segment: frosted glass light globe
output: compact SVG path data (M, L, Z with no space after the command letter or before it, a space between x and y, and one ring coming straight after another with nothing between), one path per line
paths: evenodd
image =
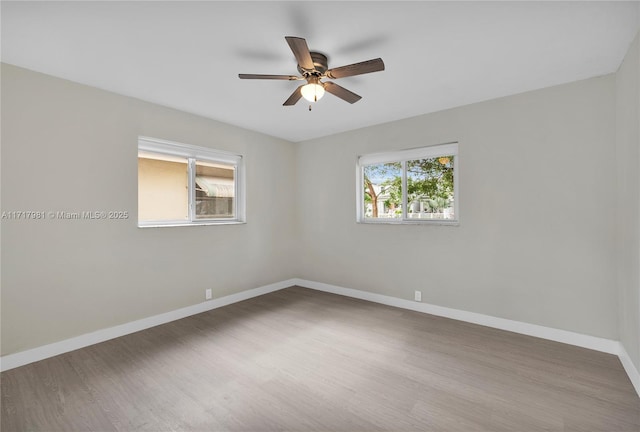
M301 88L302 95L307 101L311 102L315 102L321 99L325 92L324 88L322 85L314 83L309 83Z

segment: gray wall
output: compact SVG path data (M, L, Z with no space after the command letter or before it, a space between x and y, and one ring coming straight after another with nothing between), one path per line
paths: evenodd
M36 221L2 220L2 355L8 354L201 302L206 288L213 288L214 298L294 277L294 269L290 263L294 218L292 214L295 152L291 143L203 118L7 65L2 65L2 210L127 210L132 217L123 221L54 220ZM240 153L246 156L247 180L247 225L206 226L137 229L137 135L143 135Z
M615 168L615 77L610 75L371 127L301 143L297 149L298 189L300 235L298 273L301 278L413 300L413 290L422 290L423 302L607 338L618 339L615 245L616 183ZM459 141L460 226L402 226L359 224L355 223L355 160L361 154L441 143Z
M640 371L640 178L639 174L640 168L640 43L637 35L616 75L616 144L618 183L617 187L619 207L617 213L619 310L619 337L636 368Z

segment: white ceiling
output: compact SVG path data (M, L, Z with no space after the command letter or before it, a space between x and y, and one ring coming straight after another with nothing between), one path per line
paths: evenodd
M638 28L638 2L237 2L1 2L2 58L4 62L193 113L296 142L389 121L614 72L620 64ZM292 108L281 105L300 82L240 80L237 73L296 74L296 62L283 36L306 37L310 49L328 54L331 68L382 56L386 71L341 79L336 82L364 97L353 106L328 94L309 111L304 99Z

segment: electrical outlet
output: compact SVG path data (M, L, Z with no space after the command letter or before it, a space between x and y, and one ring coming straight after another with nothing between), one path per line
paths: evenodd
M422 298L421 291L415 291L414 294L414 300L418 302L421 302L421 296Z
M205 294L205 299L208 300L212 299L212 290L210 289L206 289Z

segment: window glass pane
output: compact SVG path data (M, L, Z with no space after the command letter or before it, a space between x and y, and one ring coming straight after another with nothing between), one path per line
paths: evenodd
M196 197L195 214L196 219L221 218L234 218L235 182L235 167L231 165L196 161L196 174L195 183L196 189L195 193Z
M365 218L402 218L402 175L400 163L385 163L383 164L369 165L364 167L364 182L364 201L363 205Z
M411 219L455 219L454 208L454 155L407 161L407 217Z
M143 221L167 221L188 220L188 161L183 158L145 153L140 152L138 159L138 220Z

